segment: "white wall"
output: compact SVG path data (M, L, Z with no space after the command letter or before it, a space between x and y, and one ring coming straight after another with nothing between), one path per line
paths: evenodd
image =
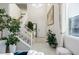
M79 15L79 3L72 3L68 4L68 9L69 17L73 17L74 16Z
M79 42L79 37L78 37L67 35L62 36L64 37L64 47L68 49L74 54L79 55L79 46L78 48Z
M67 30L66 19L66 4L63 4L63 3L59 5L60 9L59 11L60 15L60 19L59 17L60 21L60 32L61 34L60 33L61 37L60 42L60 46L63 46L63 34L66 34L68 29Z
M9 15L13 18L18 19L21 15L21 11L19 7L15 4L9 4Z
M57 39L58 43L58 46L61 46L61 37L62 39L61 35L60 22L60 16L59 12L60 14L59 8L59 4L54 4L54 27L53 25L54 29L53 30L56 34Z
M54 6L54 24L48 27L49 28L53 31L52 32L56 34L56 37L58 42L58 46L61 46L61 41L60 43L61 39L61 35L60 26L59 13L59 4L53 4Z
M27 10L28 9L21 9L21 13L26 14Z
M6 11L7 14L9 11L8 7L9 9L9 4L7 3L0 3L0 8L4 8Z
M46 25L47 27L46 23L47 19L46 12L46 5L44 4L40 4L43 6L38 6L38 3L37 6L32 6L32 4L27 4L27 10L29 18L28 20L32 21L32 22L37 24L37 36L40 37L46 37L47 30Z

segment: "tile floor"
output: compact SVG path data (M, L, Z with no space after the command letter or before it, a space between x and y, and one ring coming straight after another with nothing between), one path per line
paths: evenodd
M47 42L46 43L46 38L36 38L34 39L33 40L32 45L32 49L40 52L44 52L46 56L47 55L56 55L56 49L53 48L49 46Z

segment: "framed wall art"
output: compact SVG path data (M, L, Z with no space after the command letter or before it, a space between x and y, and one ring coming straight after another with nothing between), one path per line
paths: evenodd
M55 24L54 23L54 5L52 5L47 14L47 18L48 26L51 25Z

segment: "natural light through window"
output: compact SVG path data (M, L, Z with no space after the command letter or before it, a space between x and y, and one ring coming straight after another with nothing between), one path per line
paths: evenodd
M75 36L79 37L79 4L69 4L68 7L68 18L69 16L68 20L69 24L68 23L69 30L69 34Z

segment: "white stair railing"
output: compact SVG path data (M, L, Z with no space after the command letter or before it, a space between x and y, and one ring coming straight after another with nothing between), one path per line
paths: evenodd
M33 33L34 32L30 31L32 32L28 31L28 29L24 28L20 29L23 31L20 31L19 35L18 33L19 38L21 38L21 40L22 40L26 43L31 46L32 45Z
M21 26L20 31L18 35L19 36L16 36L24 45L25 46L27 47L28 45L29 49L30 49L32 45L33 33L33 31L27 27L25 27L25 24L28 18L27 14L26 12L26 16L25 14L20 20L21 22Z
M32 47L28 44L18 36L16 36L22 43L31 48Z

